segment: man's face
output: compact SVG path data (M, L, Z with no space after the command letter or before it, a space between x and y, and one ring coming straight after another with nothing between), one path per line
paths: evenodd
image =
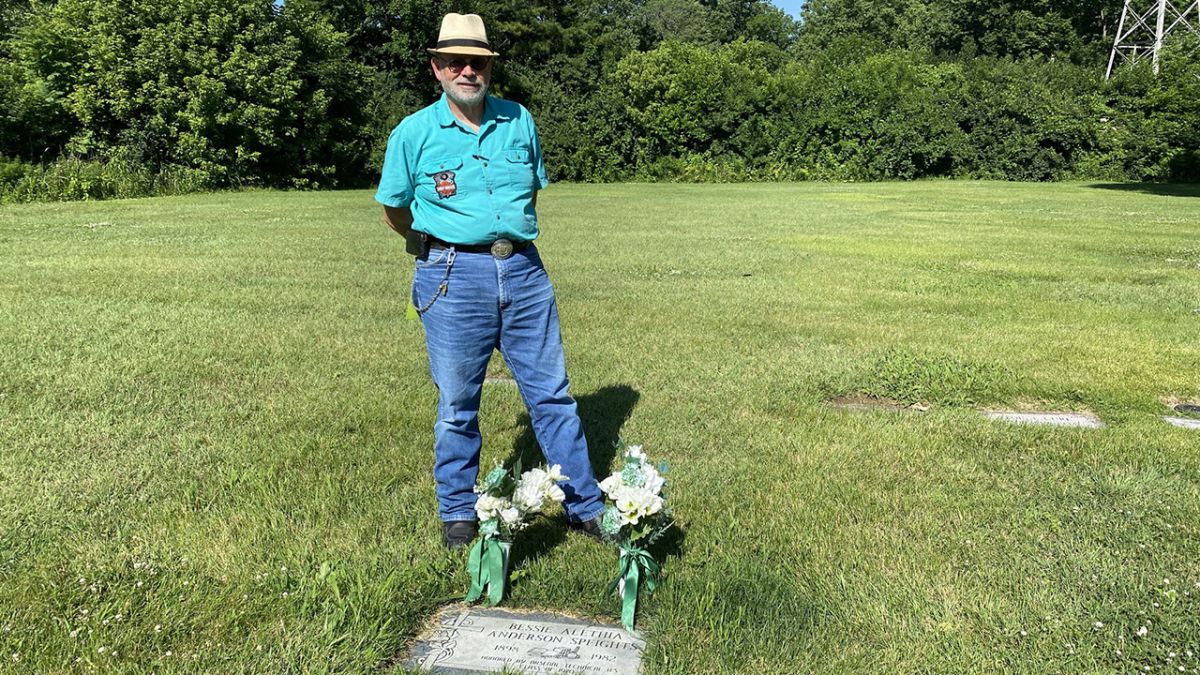
M435 55L431 61L433 72L449 98L460 106L473 106L483 101L486 96L491 74L492 57L453 55Z

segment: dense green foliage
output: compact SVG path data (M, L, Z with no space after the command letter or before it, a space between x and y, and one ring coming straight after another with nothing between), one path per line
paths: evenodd
M307 187L365 185L375 178L388 129L437 95L425 51L446 11L478 11L486 17L494 45L503 55L496 68L495 92L526 104L539 121L552 178L591 181L631 179L725 181L825 178L864 180L945 176L1037 180L1083 177L1141 180L1200 180L1198 69L1195 44L1177 44L1157 79L1143 67L1121 70L1111 83L1101 78L1120 4L1118 0L1003 0L812 0L798 23L764 0L557 0L465 2L456 0L224 0L61 0L7 4L0 16L0 195L7 200L109 196L240 185ZM82 162L98 165L83 172L109 178L68 185Z

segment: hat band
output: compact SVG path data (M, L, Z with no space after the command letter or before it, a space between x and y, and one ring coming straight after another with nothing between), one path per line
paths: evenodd
M484 41L469 39L450 39L446 40L439 40L435 49L443 49L449 47L475 47L490 50L489 44Z

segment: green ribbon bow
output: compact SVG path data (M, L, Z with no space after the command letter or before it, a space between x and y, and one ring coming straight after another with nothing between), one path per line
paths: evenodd
M471 578L471 584L465 602L474 602L481 598L486 586L488 590L487 606L493 606L499 603L503 597L505 585L504 552L500 542L495 537L485 536L477 541L472 548L469 556L468 567Z
M608 591L610 593L616 590L623 580L622 612L621 617L622 623L627 630L634 632L634 621L640 582L644 580L647 594L653 593L657 586L660 567L646 549L630 545L621 547L620 562L620 572L610 585Z

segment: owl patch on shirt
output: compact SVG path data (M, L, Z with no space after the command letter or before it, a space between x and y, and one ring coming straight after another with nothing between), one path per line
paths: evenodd
M440 199L444 199L454 196L457 192L457 186L455 180L455 172L451 171L442 171L434 175L435 187Z

